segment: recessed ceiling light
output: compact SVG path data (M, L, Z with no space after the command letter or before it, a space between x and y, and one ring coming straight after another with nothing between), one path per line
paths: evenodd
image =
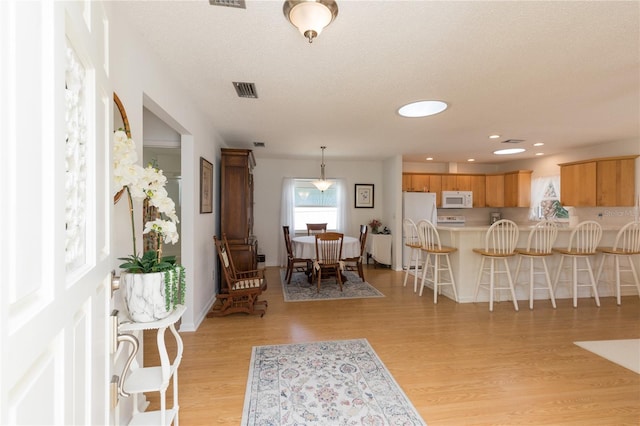
M432 157L428 157L427 156L426 160L430 161L434 159Z
M468 162L472 162L476 160L472 158L471 159L467 159Z
M541 152L540 152L539 152L534 155L539 156L541 156L545 154Z
M494 151L493 154L500 155L507 155L520 153L525 151L525 149L521 148L512 148L508 149L505 149Z
M412 118L420 117L424 117L437 114L443 111L447 108L447 103L440 101L417 101L403 106L398 109L398 113L402 116Z
M538 147L538 146L542 146L545 144L541 142L538 143L534 143L533 146Z
M488 137L491 139L496 139L500 138L500 135L498 134L493 134Z

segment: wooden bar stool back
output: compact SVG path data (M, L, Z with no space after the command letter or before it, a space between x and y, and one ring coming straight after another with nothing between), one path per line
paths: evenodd
M556 304L552 285L546 260L546 258L553 255L552 249L557 237L558 231L557 224L549 220L543 220L536 225L530 232L528 238L526 248L516 248L518 259L514 280L517 286L521 265L523 259L528 260L529 285L529 308L533 310L534 296L534 290L547 290L554 310L556 308ZM536 286L535 279L535 275L543 275L544 286ZM536 261L540 264L541 267L537 271L535 267Z
M577 307L578 287L589 287L595 299L596 306L600 306L600 303L593 271L591 260L597 253L597 248L602 235L602 229L599 223L594 221L583 221L577 225L570 235L569 243L567 248L554 248L553 251L560 254L561 256L554 282L554 292L557 296L557 288L559 283L564 282L569 282L573 300L573 308ZM570 278L567 280L561 280L560 278L565 267L570 267ZM581 272L586 273L588 279L586 283L578 279Z
M403 262L408 261L407 265L403 265L406 269L403 286L406 286L408 277L413 263L414 271L414 292L417 291L418 267L420 262L421 246L417 227L414 221L408 218L403 220L404 245L410 249L408 259L403 258Z
M436 228L432 222L425 220L421 220L418 224L418 231L420 239L422 252L426 254L426 258L423 265L422 280L419 295L421 296L426 283L432 282L434 294L434 303L435 305L442 286L451 286L453 291L454 299L457 303L458 299L453 273L451 267L449 254L454 252L458 249L441 245L439 234Z
M640 256L640 221L635 221L627 224L618 232L613 247L599 247L598 250L603 256L598 271L596 280L597 284L600 280L605 262L610 258L613 258L613 267L612 271L615 275L615 289L617 305L621 305L621 287L635 287L640 298L640 283L636 269L634 265L633 256ZM621 272L631 272L634 283L621 282ZM628 263L628 268L624 269L620 261L625 259ZM607 282L611 283L612 279Z
M519 234L519 229L515 222L507 219L502 219L491 225L485 236L485 244L484 248L474 248L472 251L481 255L481 263L477 278L475 296L476 303L480 288L489 290L489 310L493 312L494 297L495 293L504 290L509 290L515 310L518 311L518 305L515 293L513 282L508 263L508 259L516 255L515 250ZM506 275L507 281L507 285L501 285L499 280L500 274ZM483 284L483 277L488 274L488 282Z

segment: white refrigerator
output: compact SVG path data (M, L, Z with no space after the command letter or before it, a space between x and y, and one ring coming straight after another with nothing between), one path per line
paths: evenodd
M403 192L403 220L407 218L412 219L417 226L419 221L425 219L430 221L437 226L437 218L436 195L435 193L422 192ZM404 245L405 240L404 229L403 226L403 260L402 265L404 266L408 264L410 260L410 249Z

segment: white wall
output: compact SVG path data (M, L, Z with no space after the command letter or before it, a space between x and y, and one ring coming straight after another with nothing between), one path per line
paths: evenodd
M284 250L283 232L280 220L280 208L283 177L304 178L317 178L320 173L320 160L301 160L256 158L257 165L254 171L254 233L258 239L259 251L267 256L265 266L274 266L279 264L279 250ZM367 224L370 220L375 218L380 219L384 225L390 225L390 219L385 216L385 208L384 204L386 183L383 178L383 161L352 161L325 159L327 178L345 178L347 182L349 211L347 216L350 220L346 231L348 235L357 236L360 224ZM354 188L354 184L374 184L374 208L354 208Z
M109 3L105 4L108 13L111 17L110 38L110 56L111 78L115 90L125 107L131 127L132 137L137 143L139 158L142 158L143 124L143 107L147 108L180 134L182 139L182 156L183 210L181 219L182 262L186 269L187 289L186 300L187 310L182 320L181 329L187 331L195 329L205 316L215 297L213 273L215 253L212 238L217 229L217 214L199 214L199 160L201 156L215 164L219 164L219 153L222 142L206 113L198 108L184 91L164 69L162 65L131 27L127 23L125 17L114 16ZM112 251L117 258L131 254L131 234L126 203L121 201L114 208ZM142 233L141 215L136 215L136 232L140 242ZM219 185L214 172L214 189ZM112 266L117 270L118 262Z

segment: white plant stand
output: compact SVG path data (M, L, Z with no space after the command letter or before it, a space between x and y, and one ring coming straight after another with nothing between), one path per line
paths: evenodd
M178 426L178 413L179 409L178 398L178 368L180 364L183 352L183 342L174 325L182 316L187 308L181 304L167 317L161 320L143 323L132 322L118 324L119 333L128 333L153 329L157 329L157 343L160 359L160 366L132 368L129 376L123 378L124 384L123 388L125 392L134 395L134 413L130 425L146 425L163 426L173 424ZM138 412L138 396L144 392L155 392L160 392L160 410ZM165 332L168 327L177 342L177 351L174 359L170 362L165 343ZM173 404L169 410L166 406L166 392L171 379L173 386Z

